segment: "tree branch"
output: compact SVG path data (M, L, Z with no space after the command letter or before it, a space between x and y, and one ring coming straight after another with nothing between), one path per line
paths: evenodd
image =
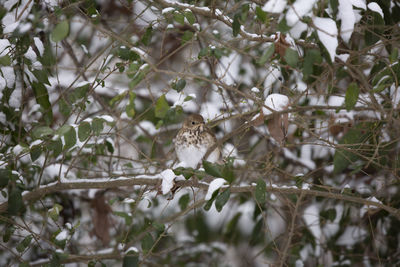
M153 186L156 191L161 184L162 180L163 179L149 176L145 178L122 178L110 180L111 179L85 179L69 181L64 180L59 183L55 182L38 188L24 194L23 195L23 202L32 202L45 196L60 191L75 189L108 189L126 186ZM385 210L400 220L400 210L378 202L372 201L358 197L332 192L305 189L301 189L293 187L286 187L268 186L266 191L270 193L293 194L300 195L300 194L312 196L322 197L360 204ZM192 180L175 182L177 187L189 187L198 188L204 190L208 190L208 184ZM249 193L255 191L255 186L250 185L248 186L231 186L231 193ZM3 213L7 211L8 205L7 201L0 204L0 213Z

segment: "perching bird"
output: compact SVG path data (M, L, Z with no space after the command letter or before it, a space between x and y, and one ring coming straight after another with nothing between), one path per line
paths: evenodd
M203 159L214 163L218 161L220 157L220 149L217 144L217 140L213 132L205 125L203 117L198 114L193 114L186 118L174 141L175 145L175 150L179 161L184 162L185 166L194 168L198 167L198 164L202 162Z

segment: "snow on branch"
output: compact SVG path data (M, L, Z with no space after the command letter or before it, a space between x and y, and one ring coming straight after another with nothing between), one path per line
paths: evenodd
M158 191L162 182L162 178L154 176L139 176L135 178L120 178L111 180L109 179L82 179L69 181L64 179L60 183L55 182L47 185L42 186L29 192L23 193L23 202L31 202L53 193L61 191L76 189L108 189L120 187L145 186L149 186L153 188L148 190ZM314 190L295 188L297 187L279 186L274 185L272 186L267 186L266 190L270 193L293 194L300 195L300 194L312 196L322 197L360 204L370 207L374 207L386 210L388 212L396 217L400 220L400 210L383 204L383 203L358 197L331 192ZM187 180L183 181L177 181L175 185L176 188L180 188L189 187L201 189L205 191L209 190L209 185L205 183L191 180ZM230 189L231 193L254 193L256 186L254 185L249 185L247 186L232 186ZM7 211L8 203L4 202L0 204L0 213L3 213Z

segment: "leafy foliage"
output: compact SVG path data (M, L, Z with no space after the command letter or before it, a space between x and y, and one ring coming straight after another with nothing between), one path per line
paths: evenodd
M28 266L40 264L48 266L87 262L89 266L168 266L201 265L220 266L233 261L239 266L261 266L267 264L285 266L399 265L400 163L400 87L399 40L400 4L396 1L211 1L168 1L162 0L114 1L42 1L3 1L0 10L0 192L1 266ZM203 161L200 169L188 168L178 162L174 153L174 138L184 117L190 113L202 113L210 130L216 132L223 158L217 162ZM213 188L212 181L224 183L222 187Z

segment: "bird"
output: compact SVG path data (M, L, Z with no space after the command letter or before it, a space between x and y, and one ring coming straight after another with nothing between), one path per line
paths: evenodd
M210 162L215 163L219 161L221 152L214 133L205 125L204 118L199 114L192 114L186 118L174 141L176 155L181 163L186 167L197 168L202 161L206 160Z

